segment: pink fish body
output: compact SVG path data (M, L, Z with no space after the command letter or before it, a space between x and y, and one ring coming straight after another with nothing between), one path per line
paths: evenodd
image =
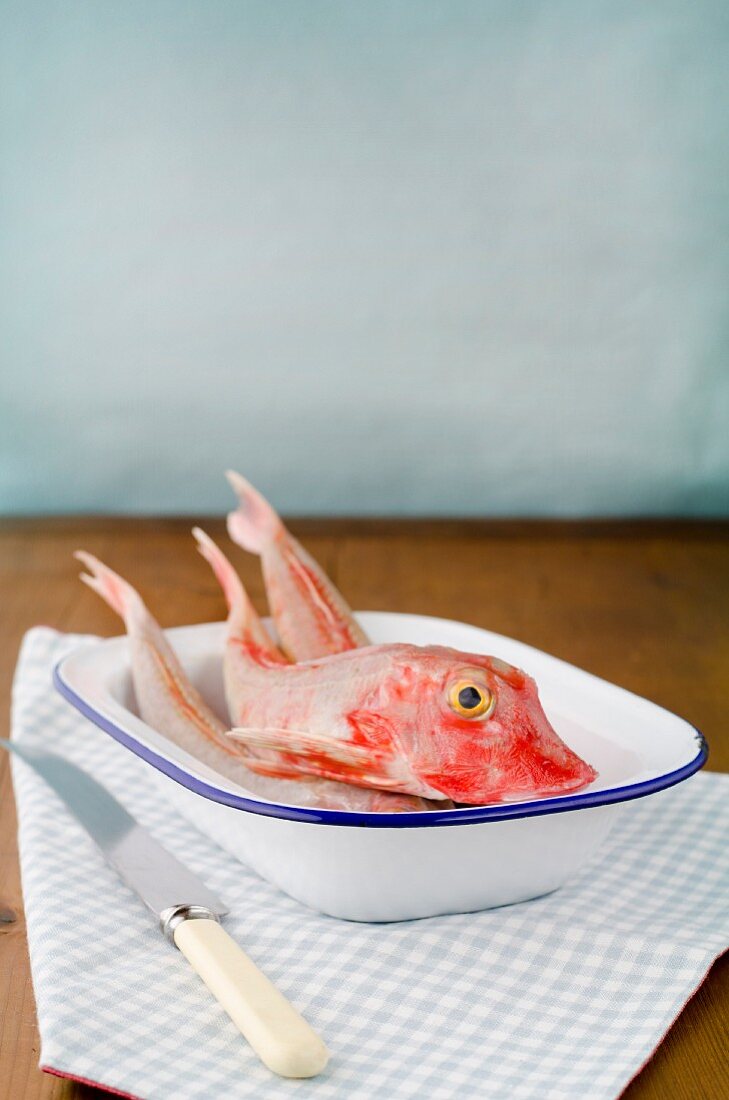
M223 590L228 606L227 633L223 658L223 673L228 709L236 725L247 722L252 712L252 701L256 701L255 714L265 716L272 693L284 692L278 698L282 701L287 691L295 690L301 679L274 679L270 673L315 668L315 662L292 665L287 663L268 635L252 605L234 568L214 541L199 528L193 528L200 553L211 566ZM272 759L251 749L251 743L246 739L240 739L237 732L230 740L246 758L247 766L262 775L273 776L282 780L307 775L333 777L326 770L301 767L289 760ZM432 802L408 792L406 777L401 783L393 782L390 775L383 784L374 779L364 783L358 771L350 772L343 763L337 769L337 779L361 789L376 788L383 799L389 796L383 792L400 792L400 799L410 798L412 811L434 809ZM331 715L336 696L324 694L310 700L314 708L320 705L329 707L321 713ZM437 793L438 808L449 808L452 803L442 795ZM357 653L374 651L374 646L368 650L348 651L344 656L351 658ZM347 674L348 664L339 665L335 663L333 668ZM272 712L276 721L279 712L275 707Z
M500 660L437 646L422 647L406 644L371 646L295 665L283 665L242 639L237 652L235 716L238 724L230 735L241 745L251 769L270 776L316 775L359 785L470 804L478 804L558 794L579 789L597 777L595 771L564 744L550 724L542 708L533 678Z
M227 735L228 726L213 712L188 678L164 633L134 588L92 555L80 551L77 556L90 572L81 578L124 619L129 639L133 684L141 718L191 755L261 799L288 804L360 812L413 812L432 808L421 799L403 794L368 789L309 775L281 778L263 776L250 770L239 745ZM283 661L251 606L246 626L247 652L259 654L261 660Z

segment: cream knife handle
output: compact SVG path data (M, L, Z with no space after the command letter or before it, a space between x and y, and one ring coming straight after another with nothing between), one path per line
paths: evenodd
M278 1075L289 1078L307 1078L318 1075L327 1064L329 1053L323 1042L286 998L255 965L215 919L184 919L174 927L173 936L176 945L239 1029L264 1064Z

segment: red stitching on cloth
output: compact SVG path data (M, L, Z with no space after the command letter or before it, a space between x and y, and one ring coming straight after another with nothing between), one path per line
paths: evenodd
M62 1078L71 1080L100 1089L131 1100L142 1100L144 1099L135 1095L78 1075L59 1070L51 1066L41 1065L39 1068L44 1072Z

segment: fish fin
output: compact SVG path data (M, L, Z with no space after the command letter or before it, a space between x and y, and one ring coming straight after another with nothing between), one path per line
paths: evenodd
M366 747L371 751L379 751L388 750L392 753L392 746L396 739L391 724L386 717L375 711L363 709L357 709L346 714L346 720L353 733L353 739L357 745Z
M73 554L86 568L89 572L80 574L80 580L95 592L127 623L134 617L138 618L148 613L141 596L129 583L94 556L82 550L78 550Z
M293 776L316 775L357 784L397 790L402 779L393 778L391 769L392 755L337 739L288 729L236 727L228 731L228 736L240 745L248 767L263 774L269 769L283 767ZM259 752L273 755L257 756Z
M227 471L226 476L239 501L238 508L229 514L227 522L229 534L233 541L250 552L260 554L266 544L274 539L283 529L282 521L269 503L250 483L239 474L233 471Z
M300 768L293 764L277 760L270 761L242 755L241 760L246 768L257 775L269 778L292 780L300 782L304 779L309 779L313 778L302 772Z
M223 591L229 611L229 628L239 636L242 643L253 652L263 652L266 657L279 663L286 663L286 659L270 637L259 617L236 571L221 549L216 544L200 527L194 527L192 531L200 553L210 565Z

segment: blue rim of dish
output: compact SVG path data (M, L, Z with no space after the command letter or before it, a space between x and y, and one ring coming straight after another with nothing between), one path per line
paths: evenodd
M53 669L53 683L60 694L86 717L124 746L176 782L200 796L233 808L261 815L312 824L383 828L415 828L439 826L455 826L532 817L608 805L632 800L661 791L688 778L704 765L708 757L708 745L702 733L692 725L699 748L696 756L686 764L671 772L640 782L607 790L570 794L528 802L504 803L455 809L399 813L370 813L321 809L263 802L219 788L197 778L145 745L94 709L63 680L61 673L62 660Z

